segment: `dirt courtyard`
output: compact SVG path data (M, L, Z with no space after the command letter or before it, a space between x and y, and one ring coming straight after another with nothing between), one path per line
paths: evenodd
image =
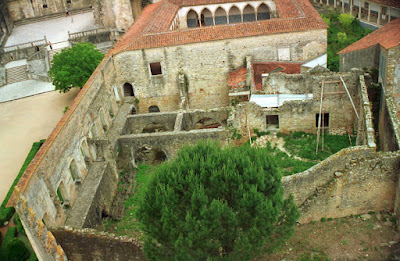
M62 116L65 107L70 105L80 90L76 88L65 94L54 91L26 98L8 102L0 103L0 197L0 202L3 201L10 187L18 173L32 145L32 143L46 138L51 132Z

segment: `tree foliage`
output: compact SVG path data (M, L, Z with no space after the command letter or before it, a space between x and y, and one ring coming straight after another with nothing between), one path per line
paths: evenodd
M328 68L332 71L339 71L339 55L337 55L338 52L348 46L357 41L371 32L371 30L367 29L361 27L356 19L349 14L341 14L340 11L331 11L330 13L322 15L323 20L327 23L329 27L328 32Z
M22 241L18 238L13 238L12 240L7 243L7 249L8 251L7 256L9 261L19 261L28 259L30 255L29 251L25 245L23 241Z
M68 92L73 87L77 87L82 88L104 56L101 52L97 50L93 44L89 43L78 43L71 48L64 49L53 57L52 66L49 72L55 89L61 92Z
M253 148L249 146L222 148L215 144L201 143L196 146L182 149L175 160L159 166L153 176L140 200L137 217L142 224L146 237L144 250L149 260L189 260L224 259L247 260L262 252L275 249L290 237L294 231L294 226L299 216L296 206L291 196L285 200L281 183L281 176L267 150L260 148Z

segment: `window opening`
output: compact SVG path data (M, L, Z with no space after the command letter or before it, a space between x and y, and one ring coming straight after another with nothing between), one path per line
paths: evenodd
M160 75L162 74L161 63L159 62L155 62L157 63L150 63L151 74L154 76L155 75Z

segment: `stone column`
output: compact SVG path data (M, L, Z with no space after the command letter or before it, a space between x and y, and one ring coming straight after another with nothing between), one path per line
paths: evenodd
M361 19L361 10L362 0L359 0L359 7L358 18Z
M380 22L381 18L382 6L379 6L379 7L378 11L379 9L378 13L377 24L380 25L381 24L381 20Z
M344 0L341 0L342 6L342 13L346 12L345 11L344 4Z
M326 5L329 6L329 0L326 0Z
M323 4L323 0L320 0L320 4L322 5Z
M338 7L337 6L337 0L334 0L334 8Z
M388 10L388 23L390 23L391 19L391 8L389 5Z
M353 0L349 0L349 13L352 14L353 2Z
M370 22L371 8L371 4L372 3L368 2L368 19L367 17L368 22Z

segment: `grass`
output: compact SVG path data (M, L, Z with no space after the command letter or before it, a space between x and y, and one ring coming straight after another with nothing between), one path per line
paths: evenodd
M349 147L355 144L355 137L351 137L351 144L348 135L324 135L324 147L323 151L320 147L317 155L316 152L317 136L313 134L309 134L304 132L294 132L288 135L279 134L285 141L285 149L292 155L297 156L304 159L315 161L321 161L334 154L344 148ZM322 142L320 138L320 146Z
M120 236L127 236L134 237L138 239L143 239L143 235L142 231L140 227L140 223L136 219L136 212L138 207L138 203L139 199L143 196L145 190L144 189L151 179L153 171L156 166L146 165L139 165L136 175L136 179L137 185L135 194L131 195L128 199L123 202L125 206L125 213L123 218L119 221L115 221L110 218L104 220L104 224L105 230L116 234Z

